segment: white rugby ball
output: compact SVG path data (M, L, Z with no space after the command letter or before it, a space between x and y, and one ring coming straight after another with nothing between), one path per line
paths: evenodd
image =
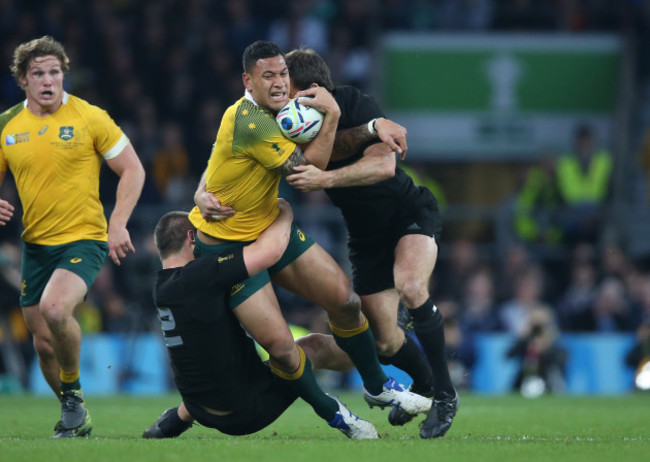
M298 144L304 144L310 142L318 133L321 129L324 117L323 113L312 107L304 105L299 102L300 98L296 98L289 101L286 106L277 113L276 120L284 136Z

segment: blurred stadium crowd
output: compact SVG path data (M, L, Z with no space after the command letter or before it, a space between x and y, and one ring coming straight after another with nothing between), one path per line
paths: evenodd
M66 78L66 90L106 109L132 141L147 171L147 183L130 226L137 252L119 268L107 261L85 303L76 313L85 332L138 332L158 330L151 298L152 275L160 267L151 240L152 227L163 213L172 209L190 209L195 186L205 166L224 109L242 95L241 53L254 40L267 38L286 50L305 44L322 54L330 65L335 81L371 90L375 46L382 34L390 31L449 32L534 31L582 33L609 32L633 37L638 55L636 70L640 82L648 79L647 49L650 7L645 0L382 0L221 0L87 0L0 0L0 112L25 98L8 70L14 48L20 43L48 33L63 43L71 60L71 71ZM464 232L460 223L451 221L440 246L442 253L431 283L434 296L446 319L449 356L464 371L470 370L474 360L472 338L480 332L509 332L521 338L546 336L539 349L553 346L560 332L637 332L648 343L650 339L640 326L650 325L650 270L643 255L630 255L621 239L611 238L602 216L569 240L519 234L512 214L493 213L488 228L510 227L512 238L495 246L493 232ZM0 229L0 344L18 349L27 362L32 359L32 347L17 304L20 281L20 209L11 224ZM346 268L345 231L338 214L321 193L299 194L285 185L280 192L292 202L297 220ZM287 294L279 292L288 320L320 332L325 327L320 311ZM419 180L437 189L435 163L417 162ZM102 175L102 199L110 211L115 189L115 175ZM9 176L0 190L0 196L18 207L19 202ZM455 201L443 186L439 191L447 211L454 212ZM524 189L529 171L525 171L513 194L515 200ZM9 369L11 360L3 353L0 371ZM606 209L609 195L596 205L599 210ZM460 386L468 374L457 373ZM474 224L485 219L472 216Z

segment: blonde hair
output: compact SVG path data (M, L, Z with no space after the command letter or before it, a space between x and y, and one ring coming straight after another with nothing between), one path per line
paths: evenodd
M20 80L26 76L31 61L35 58L47 56L55 56L60 62L63 73L67 73L69 69L69 59L62 44L54 39L50 36L45 36L20 44L14 51L13 58L13 62L10 69L14 78L22 89L23 87Z

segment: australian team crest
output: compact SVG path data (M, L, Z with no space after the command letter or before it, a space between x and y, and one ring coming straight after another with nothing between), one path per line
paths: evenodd
M61 126L60 129L59 138L64 139L62 140L67 141L73 138L74 134L73 132L74 128L73 126Z

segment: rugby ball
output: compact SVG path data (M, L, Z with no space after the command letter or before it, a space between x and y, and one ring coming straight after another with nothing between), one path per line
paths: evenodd
M304 105L299 102L300 98L296 98L289 101L286 106L277 113L276 120L284 136L298 144L304 144L310 142L318 133L321 129L324 117L323 113L312 107Z

